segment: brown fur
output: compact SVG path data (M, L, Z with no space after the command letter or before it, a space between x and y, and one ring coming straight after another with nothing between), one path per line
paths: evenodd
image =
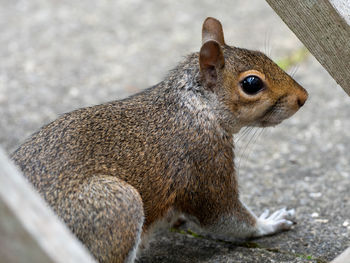
M231 213L240 221L253 226L256 220L240 203L234 164L233 139L232 134L245 125L264 126L263 119L268 117L261 115L269 109L273 113L274 107L285 108L279 122L293 114L298 108L297 100L306 100L307 94L298 84L262 53L218 44L223 41L223 33L215 32L208 35L204 32L204 38L212 43L208 54L193 53L175 68L164 81L140 93L123 100L81 109L66 114L41 129L15 151L12 157L29 180L77 236L100 262L123 262L135 243L144 219L143 231L147 231L152 224L165 216L171 208L196 218L203 227L209 227ZM253 98L241 93L239 81L240 74L249 70L256 70L266 77L267 89ZM217 25L208 27L218 31ZM216 23L210 18L208 23Z

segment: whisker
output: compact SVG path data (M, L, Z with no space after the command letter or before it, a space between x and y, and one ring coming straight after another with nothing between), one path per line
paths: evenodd
M254 130L253 134L249 140L246 144L243 151L240 159L238 165L238 170L240 170L242 162L242 160L247 160L247 150L250 145L250 144L253 140L253 139L257 133L258 132L258 128L252 127L256 129Z
M247 141L249 142L245 142L245 140L244 140L239 142L243 145L239 145L238 143L236 150L236 155L238 157L238 161L236 163L236 171L238 175L240 170L242 159L244 156L245 150L248 145L250 140ZM241 138L248 138L251 133L255 127L250 126L248 127L247 128L245 133L243 137L242 135Z
M248 134L250 129L252 128L250 127L245 127L241 133L235 138L235 143L237 143Z
M264 44L264 52L266 55L268 50L267 47L267 31L265 31Z
M253 151L256 144L258 140L267 129L264 127L260 129L256 127L252 126L251 126L244 128L242 132L239 137L238 136L234 143L238 143L238 142L242 143L242 147L238 144L236 144L237 148L236 149L238 160L236 163L236 170L237 174L239 174L241 169L244 167L244 161L247 164L249 157ZM266 116L264 116L264 121L268 122L272 119L274 115L278 115L283 109L283 107L282 107L277 103L271 111L266 114ZM248 141L245 142L245 138L249 138Z
M264 44L263 53L269 57L271 56L272 50L270 39L271 39L270 37L271 33L270 30L266 30L265 33L264 40Z
M268 56L271 57L272 53L273 45L271 44L270 37L268 40L268 45L269 49L268 52Z
M295 66L294 66L293 70L291 74L292 77L294 77L297 72L299 68L299 64Z
M244 148L243 146L245 142L246 144L246 138L250 137L249 136L249 135L254 128L255 127L248 126L250 127L246 127L246 128L238 139L236 140L235 141L237 152L239 152Z
M253 151L255 146L256 146L256 144L264 129L265 128L259 128L261 129L257 129L252 138L251 145L251 146L248 152L247 153L246 158L248 161L249 157Z

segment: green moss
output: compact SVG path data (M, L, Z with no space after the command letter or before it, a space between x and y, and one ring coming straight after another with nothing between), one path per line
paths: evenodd
M251 249L259 249L274 253L278 253L282 254L289 255L309 261L311 261L319 263L327 263L328 261L321 258L315 257L311 255L303 254L292 253L292 252L282 250L278 248L274 248L266 247L256 242L249 241L245 242L232 242L214 239L200 235L188 229L187 230L183 230L175 228L171 228L170 231L172 232L179 233L185 235L190 235L195 238L205 239L223 243L230 244L234 246L246 248Z
M305 60L309 55L310 54L308 50L304 47L303 47L296 50L292 53L285 57L277 60L276 63L276 64L284 70L286 71L287 70L294 66L299 64Z
M185 235L190 235L196 238L204 238L204 237L196 233L191 230L187 229L188 230L183 230L176 228L170 228L171 233L172 232L179 233Z
M296 257L310 261L316 261L318 263L326 263L329 262L325 260L320 258L315 257L311 255L298 254L294 254Z
M248 248L261 248L261 247L258 243L252 242L245 242L241 244L240 245L240 246Z
M191 230L190 231L188 228L187 233L196 238L202 238L204 237L196 233Z

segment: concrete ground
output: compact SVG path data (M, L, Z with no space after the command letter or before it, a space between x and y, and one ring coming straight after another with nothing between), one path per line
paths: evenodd
M200 48L201 25L206 16L214 16L221 20L224 26L226 42L237 46L264 51L277 60L297 51L303 46L264 1L259 0L213 1L207 0L174 1L108 0L92 1L67 0L57 1L35 0L0 0L0 144L10 153L33 132L62 113L78 108L125 97L160 81L168 71L185 55ZM165 231L157 236L139 262L328 262L350 245L350 99L311 55L299 64L295 79L308 90L310 97L305 106L294 116L277 127L241 135L236 151L242 199L259 215L266 207L274 210L285 206L296 209L298 223L291 231L241 244L225 243L215 240L197 237L182 231L175 232Z

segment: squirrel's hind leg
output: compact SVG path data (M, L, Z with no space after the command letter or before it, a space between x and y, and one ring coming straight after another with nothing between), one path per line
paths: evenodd
M144 218L143 206L141 198L137 190L127 183L115 177L109 176L96 176L80 184L77 192L75 187L74 192L70 192L67 188L67 196L66 201L59 207L57 212L62 216L65 222L79 239L83 242L93 255L100 262L134 262L141 235Z

